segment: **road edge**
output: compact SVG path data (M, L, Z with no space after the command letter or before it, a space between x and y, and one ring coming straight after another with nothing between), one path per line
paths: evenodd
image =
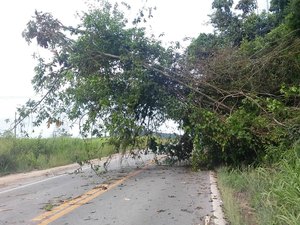
M222 202L220 194L218 189L217 182L216 174L214 171L210 171L209 175L211 191L211 196L213 212L213 223L217 225L224 225L228 224L225 219L225 217L222 208L223 203Z
M21 186L31 181L31 179L40 179L54 177L69 173L72 173L83 168L84 167L89 167L89 164L86 164L83 166L77 163L73 163L71 164L39 170L35 170L26 172L14 173L3 176L0 176L0 189L7 188L10 186L15 186L13 185ZM97 163L104 162L110 157L108 156L98 159L88 160L92 163ZM118 154L114 154L110 156L112 158L117 157Z

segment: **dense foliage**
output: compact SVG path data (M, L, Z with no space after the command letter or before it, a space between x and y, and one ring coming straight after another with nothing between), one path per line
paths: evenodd
M158 145L153 137L149 139L149 144L155 152L163 151L180 160L187 159L192 156L194 166L212 166L223 164L238 166L242 164L255 164L277 160L284 149L288 149L300 136L300 85L300 42L299 35L300 7L299 0L283 1L271 1L271 12L256 13L256 1L248 0L240 0L235 7L232 0L214 0L212 5L214 12L211 16L211 22L215 28L214 34L200 34L190 45L182 55L178 53L175 45L168 48L163 47L160 41L148 36L140 23L152 17L152 8L142 9L131 24L117 6L113 6L106 2L98 5L82 16L79 27L68 27L47 13L36 12L23 34L28 43L35 39L41 47L46 49L53 55L50 61L39 56L33 84L36 91L44 93L43 99L39 102L29 101L26 107L20 109L21 116L25 116L32 112L38 113L36 126L47 120L49 124L62 124L64 114L71 120L80 120L82 134L100 135L104 132L108 132L113 143L120 149L125 149L128 145L138 147L137 137L143 135L152 136L156 127L168 119L172 119L178 122L185 133L176 144Z
M237 32L226 32L237 24L227 24L229 28L224 30L216 28L221 34L215 34L215 38L206 42L202 34L190 45L191 59L191 66L194 70L198 70L202 75L201 79L210 85L209 94L230 108L230 112L219 112L215 110L200 109L194 110L191 119L192 127L197 130L194 148L196 157L202 156L209 165L220 163L237 166L244 164L270 163L279 159L284 150L289 149L300 136L299 120L300 116L299 106L300 74L299 67L300 63L299 56L300 43L297 34L299 27L296 22L291 25L291 21L296 21L300 18L295 12L300 10L295 7L298 1L291 1L280 6L282 9L274 13L263 12L258 15L253 12L252 1L240 1L237 7L248 2L250 9L240 15L231 11L232 1L214 1L213 7L217 8L216 13L212 15L212 22L220 20L226 15L218 15L219 8L224 9L222 13L237 20L239 24ZM217 40L220 36L224 37L228 43L215 44L214 48L209 48L209 57L195 57L195 53L200 56L206 43L210 46L212 40ZM249 36L249 24L258 29ZM279 22L275 23L279 14L284 12L285 17ZM271 6L272 10L279 3L274 1ZM203 160L196 161L199 165L203 164ZM265 20L262 24L261 17ZM238 39L236 35L240 35Z

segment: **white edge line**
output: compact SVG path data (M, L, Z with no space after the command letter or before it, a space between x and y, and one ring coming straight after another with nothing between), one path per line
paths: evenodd
M215 173L211 171L209 175L210 179L211 191L211 196L213 211L213 217L214 224L219 225L226 225L227 223L225 219L224 220L224 215L221 205L222 207L222 203L221 199L220 194L217 187L217 181L215 177Z
M61 177L61 176L65 176L69 174L67 171L66 173L59 175L54 176L52 177L37 181L32 183L27 183L29 184L22 185L12 188L2 191L0 191L0 195L6 193L20 189L21 189L37 184L45 182L49 180L55 179ZM90 166L88 165L86 165L81 167L83 171L90 169ZM117 156L116 159L118 159Z
M65 176L68 174L62 174L60 175L59 175L52 177L41 180L31 183L19 186L6 190L0 192L0 194L8 193L9 192L20 189L24 188L37 184L45 182L49 180L55 179L61 177L61 176Z

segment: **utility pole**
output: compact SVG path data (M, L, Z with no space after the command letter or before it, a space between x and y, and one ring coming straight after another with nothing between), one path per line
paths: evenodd
M17 137L17 112L15 112L15 116L14 125L14 135L16 139Z

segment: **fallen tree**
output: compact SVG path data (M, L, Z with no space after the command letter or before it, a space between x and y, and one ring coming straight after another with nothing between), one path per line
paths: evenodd
M159 145L152 137L156 127L168 119L176 120L185 132L178 144L165 146L161 145L160 149L175 155L180 161L192 157L195 167L206 166L210 167L222 164L237 166L244 164L257 164L267 160L275 160L280 154L281 149L291 146L299 136L299 56L300 42L296 32L287 24L283 23L263 33L255 30L249 39L249 32L237 37L233 31L239 27L245 28L247 20L255 16L254 12L243 11L242 15L228 14L230 32L223 27L217 27L219 34L201 35L195 39L183 54L177 53L176 46L164 48L159 40L147 36L145 28L139 27L139 21L152 16L151 10L142 10L132 26L117 5L113 6L106 2L84 14L78 27L67 27L47 13L37 12L23 33L24 38L30 43L34 40L51 54L51 61L37 56L38 63L35 69L36 74L33 81L35 91L44 95L39 102L30 101L19 111L22 119L30 113L37 113L36 126L46 120L49 125L53 123L60 125L63 121L60 115L65 115L72 121L79 120L81 131L84 136L90 133L96 137L107 131L114 145L121 150L130 146L134 149L139 146L138 137L146 135L153 151L158 151ZM215 4L217 14L213 15L213 22L218 26L218 16L223 16L223 8ZM256 16L255 24L264 27L264 23L258 23L261 16Z

